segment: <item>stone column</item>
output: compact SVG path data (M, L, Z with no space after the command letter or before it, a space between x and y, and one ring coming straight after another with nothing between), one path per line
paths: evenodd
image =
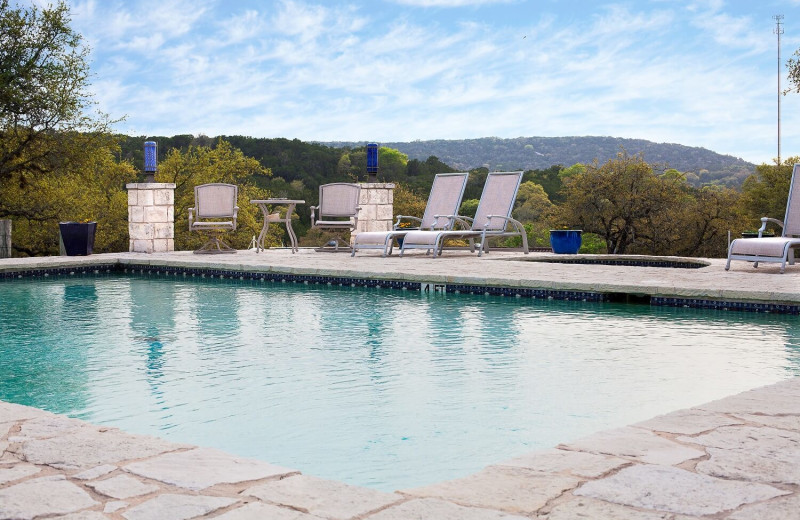
M0 258L10 258L12 255L12 221L8 219L0 219Z
M172 183L134 183L126 185L128 192L129 251L148 253L174 251L174 192L176 185Z
M358 232L375 231L391 231L393 223L393 191L396 186L392 183L360 183L361 188L359 204L361 208L359 214L357 228L352 234L354 237Z

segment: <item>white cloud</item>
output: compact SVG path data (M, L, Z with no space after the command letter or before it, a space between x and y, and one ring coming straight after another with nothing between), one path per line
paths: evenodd
M746 18L725 10L725 4L702 2L685 9L683 3L658 2L658 9L611 6L577 16L554 12L537 14L528 20L499 23L486 18L413 16L402 10L384 17L368 4L324 4L292 0L223 9L224 3L202 2L195 13L182 15L175 30L160 29L145 35L134 13L151 3L100 3L88 0L73 11L83 33L99 44L96 88L101 109L113 115L129 114L129 127L148 134L196 133L294 137L309 140L398 140L539 135L616 135L701 146L754 160L768 160L768 152L754 152L774 138L775 72L771 55L768 68L760 67L761 51ZM800 144L800 132L788 123L800 100L785 98L785 141ZM725 24L728 34L708 34L712 23Z

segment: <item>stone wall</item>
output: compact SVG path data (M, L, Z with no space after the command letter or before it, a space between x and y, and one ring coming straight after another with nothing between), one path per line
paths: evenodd
M359 205L362 209L359 213L357 228L353 233L353 236L360 232L373 231L391 231L393 223L393 191L396 186L392 183L360 183L361 188Z
M172 183L134 183L126 185L128 192L129 251L148 253L174 251L174 192L176 185Z
M0 219L0 258L10 258L12 255L12 221L8 219Z

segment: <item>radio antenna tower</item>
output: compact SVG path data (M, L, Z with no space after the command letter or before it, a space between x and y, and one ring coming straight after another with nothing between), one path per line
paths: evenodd
M779 167L781 163L781 124L780 119L781 109L781 90L780 86L781 72L780 45L781 36L784 32L782 25L784 16L782 15L774 15L773 18L775 21L776 26L773 32L777 35L778 63L778 116L777 120L778 124L777 143L778 148L777 161Z

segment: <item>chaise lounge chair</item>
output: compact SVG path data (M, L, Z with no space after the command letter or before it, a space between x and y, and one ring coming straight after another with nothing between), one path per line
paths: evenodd
M223 241L220 236L224 231L235 231L237 226L238 205L237 207L238 188L236 185L221 183L212 183L195 186L195 206L188 209L189 231L205 231L211 235L208 241L199 249L193 253L202 254L236 253L236 251Z
M437 174L434 179L424 213L422 218L411 216L399 215L392 231L384 232L363 232L356 234L354 242L352 256L360 249L383 249L382 257L391 255L395 239L401 238L414 229L432 230L437 229L447 229L452 222L449 216L457 214L468 179L468 173L449 173L445 174ZM404 219L410 225L413 220L417 224L412 228L399 227Z
M743 260L753 262L753 267L758 267L759 262L772 262L781 264L780 273L784 273L787 260L790 265L795 264L794 253L794 248L800 248L800 164L795 164L793 169L784 221L766 217L761 218L762 225L758 231L758 238L736 239L730 245L725 270L729 270L731 260ZM762 237L768 222L775 223L783 229L780 237Z
M496 237L521 236L525 255L529 253L526 231L521 223L511 217L516 197L523 175L522 171L516 172L492 172L488 174L474 219L452 215L448 216L452 221L448 230L422 230L409 232L404 239L400 255L407 249L426 249L434 252L434 257L441 256L445 240L455 238L470 239L470 250L474 252L474 240L480 236L479 256L488 251L488 239ZM455 222L472 222L468 230L454 230Z

